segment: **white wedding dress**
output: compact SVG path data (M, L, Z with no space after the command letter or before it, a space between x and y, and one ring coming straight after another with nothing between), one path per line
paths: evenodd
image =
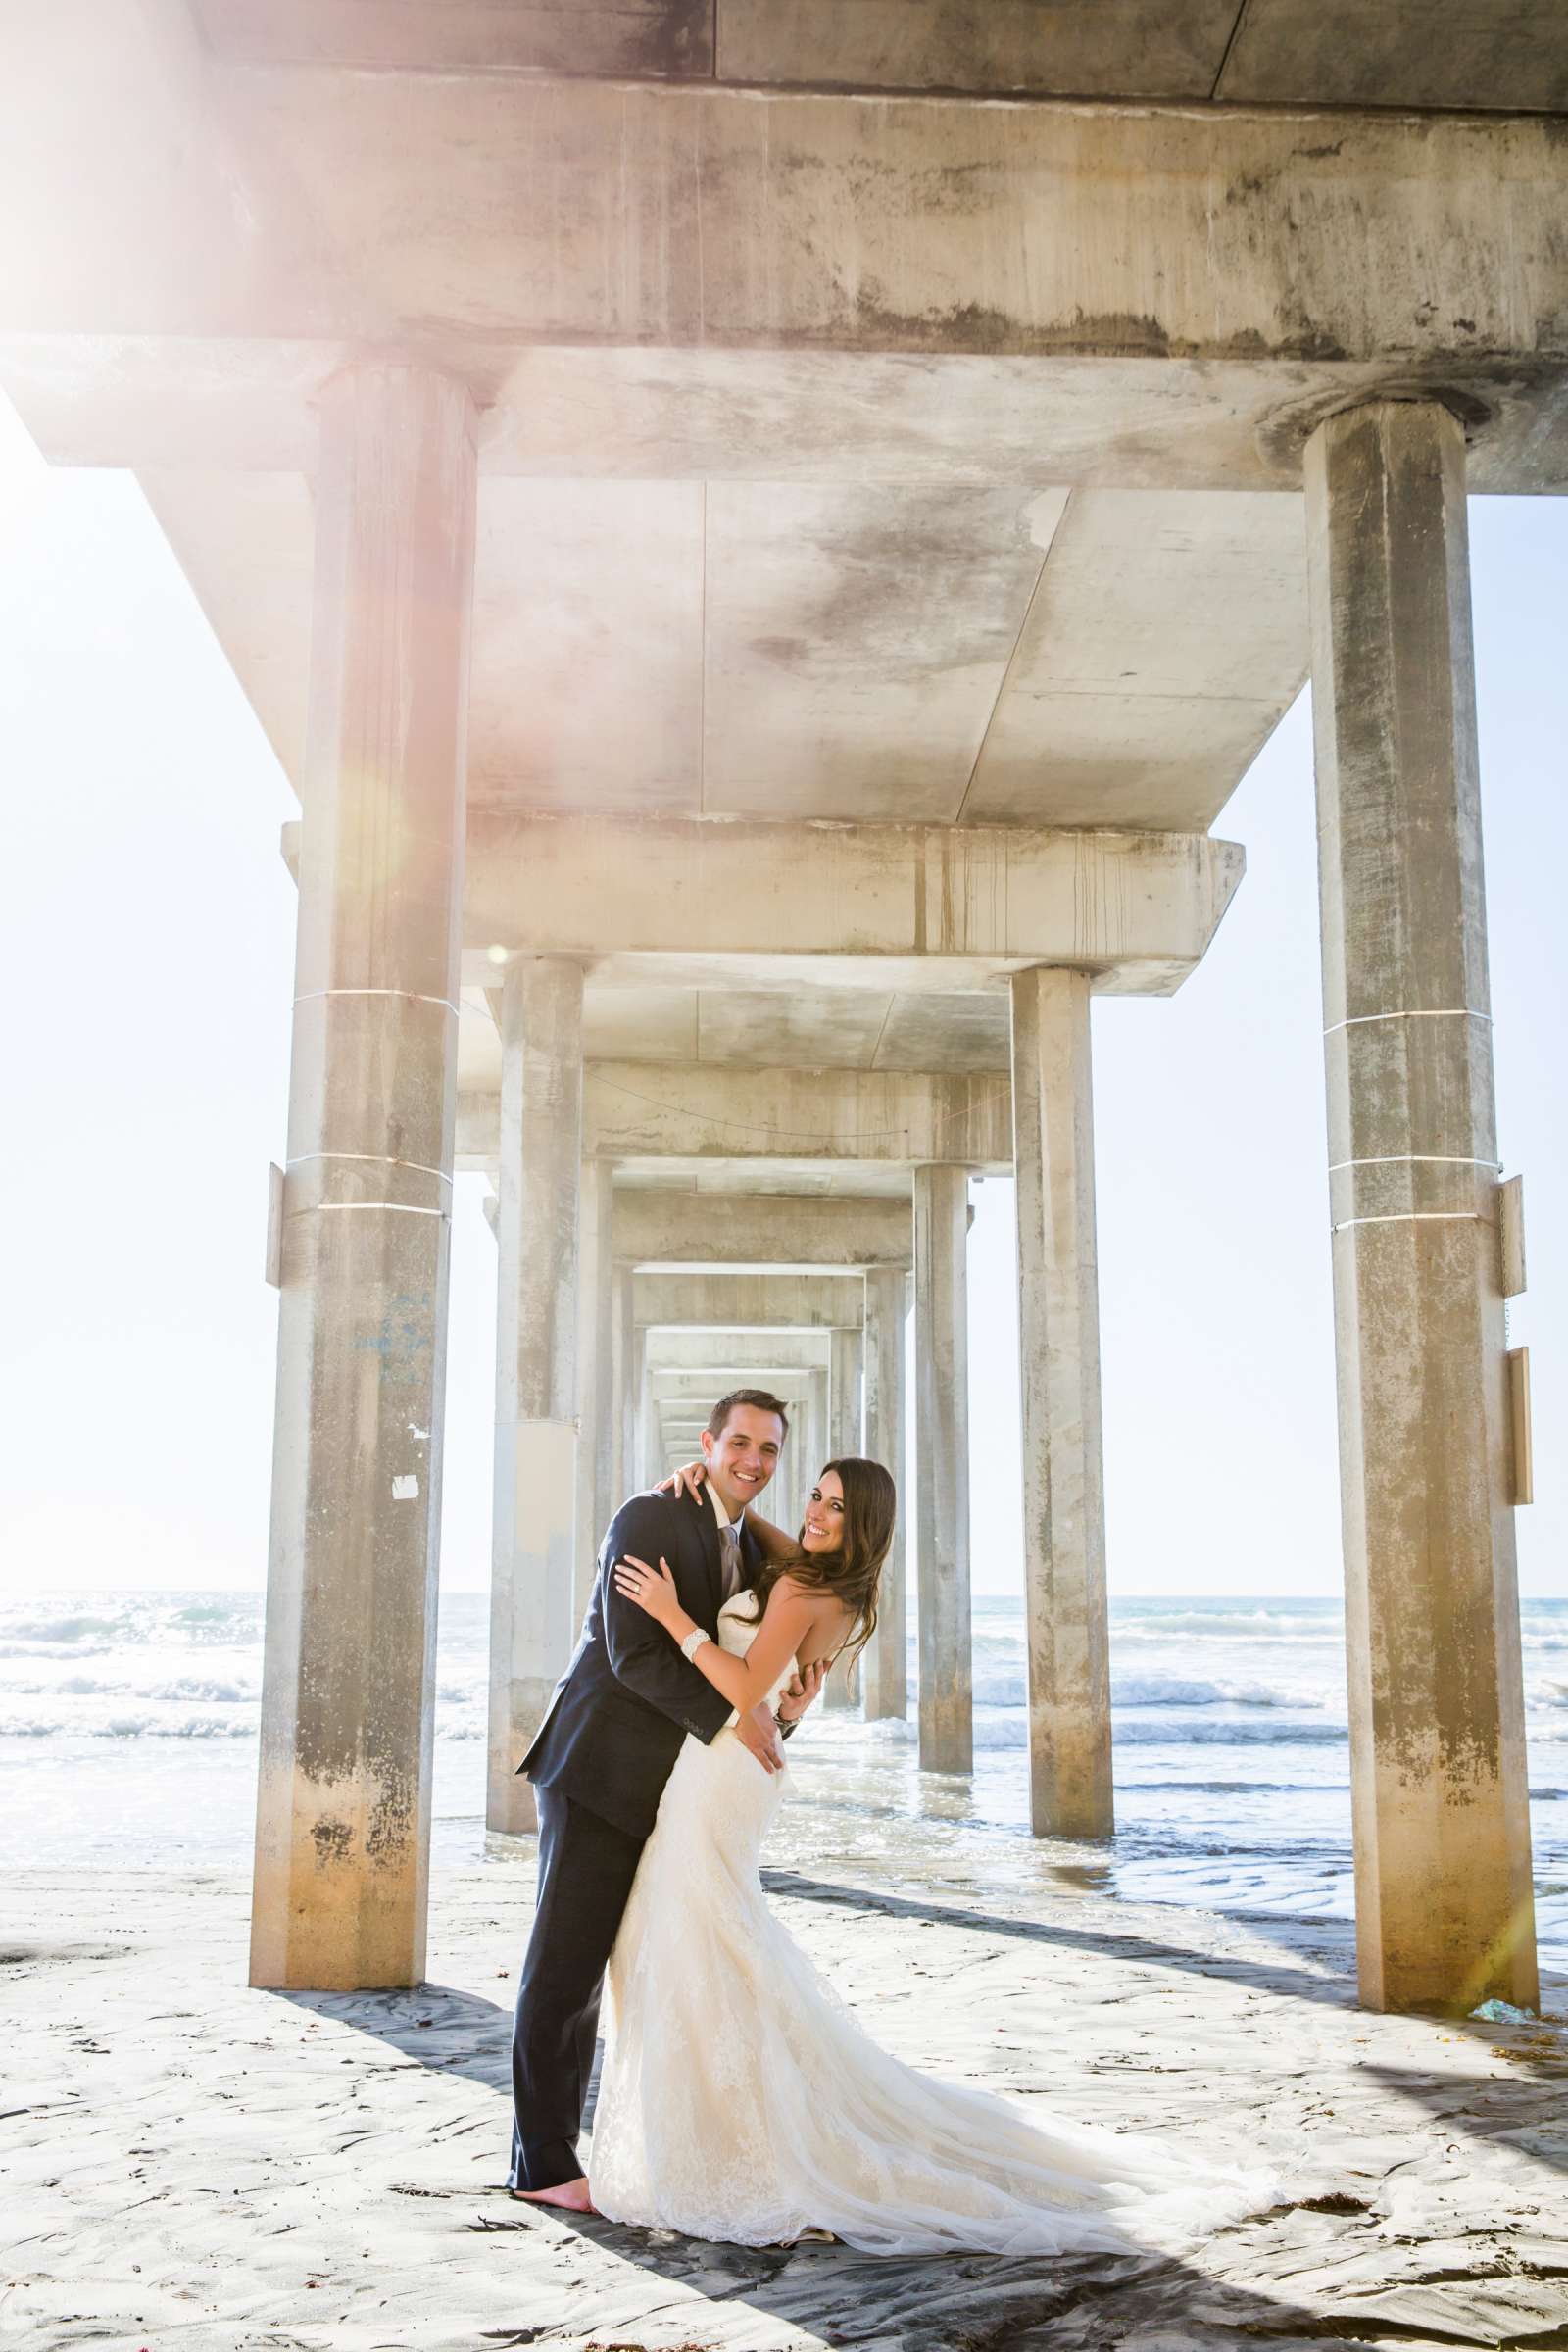
M934 2079L893 2058L866 2034L769 1909L759 1878L760 1848L790 1777L765 1774L729 1730L707 1744L688 1737L668 1780L610 1963L606 2051L592 2133L590 2176L593 2202L607 2218L722 2241L768 2245L821 2230L858 2248L888 2253L986 2250L1014 2255L1179 2246L1284 2199L1278 2178L1261 2172L1203 2168L1188 2149L1071 2123L1051 2110ZM743 1656L755 1632L752 1595L740 1594L719 1613L720 1645Z

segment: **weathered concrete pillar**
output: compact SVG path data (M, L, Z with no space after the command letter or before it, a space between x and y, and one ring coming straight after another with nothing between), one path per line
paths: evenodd
M620 1411L617 1384L613 1238L613 1163L603 1162L598 1189L598 1241L595 1269L595 1349L596 1373L595 1466L596 1520L595 1543L603 1535L624 1495L616 1480Z
M575 1547L574 1613L579 1624L588 1603L599 1543L609 1523L613 1419L612 1369L612 1165L607 1160L589 1156L580 1162L579 1275L577 1300L577 1508Z
M501 997L502 1067L498 1234L497 1405L491 1605L487 1827L515 1835L538 1827L532 1790L515 1770L570 1655L575 1636L574 1576L577 1460L576 1392L577 1280L582 1097L582 971L564 960L518 957L507 969Z
M809 1373L809 1397L808 1409L801 1417L803 1444L796 1467L795 1494L797 1524L804 1513L805 1503L814 1485L818 1472L829 1456L829 1435L831 1424L831 1410L828 1369L824 1367Z
M914 1237L920 1765L926 1769L966 1773L972 1766L972 1691L969 1546L966 1242L968 1226L967 1176L963 1168L926 1164L915 1168L913 1191Z
M646 1328L633 1320L631 1350L631 1484L636 1491L646 1491L663 1471L655 1468L656 1435L651 1425L650 1410L651 1397L648 1377L648 1337ZM634 1298L628 1270L628 1297Z
M346 371L321 397L310 707L306 757L263 1714L250 1980L257 1986L345 1988L416 1984L424 1969L435 1623L464 825L467 673L474 537L475 417L466 387L419 368L378 364Z
M831 1393L829 1455L860 1456L863 1449L863 1407L862 1402L863 1357L862 1332L859 1328L834 1329L831 1334L830 1376Z
M649 1355L647 1327L638 1325L642 1438L642 1484L646 1489L666 1474L665 1447L659 1405L655 1394Z
M864 1367L864 1451L869 1458L882 1462L895 1477L900 1498L893 1542L881 1580L877 1630L863 1655L859 1672L864 1680L864 1710L867 1718L904 1720L907 1705L905 1503L904 1485L906 1457L905 1350L907 1278L900 1268L876 1268L867 1270Z
M1107 1838L1113 1830L1112 1779L1088 974L1065 969L1036 968L1014 974L1010 984L1022 1427L1023 1528L1029 1703L1031 1824L1036 1836Z
M834 1329L831 1334L830 1378L830 1432L826 1458L837 1456L859 1456L863 1450L862 1405L863 1341L860 1329ZM864 1658L855 1672L853 1689L850 1676L841 1666L830 1676L823 1693L823 1704L830 1709L859 1709L863 1700Z
M633 1315L633 1285L630 1270L617 1264L612 1270L611 1286L612 1350L613 1416L610 1493L612 1513L636 1488L636 1408L634 1374L636 1339Z
M1311 438L1306 461L1326 1038L1360 1991L1369 2007L1466 2013L1488 1995L1530 2006L1538 2001L1511 1490L1462 430L1435 402L1377 403L1328 419Z

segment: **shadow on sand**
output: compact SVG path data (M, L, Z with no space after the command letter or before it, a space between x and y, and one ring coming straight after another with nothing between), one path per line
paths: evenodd
M681 2352L709 2352L701 2307L745 2305L757 2318L829 2345L886 2345L909 2352L1064 2352L1138 2343L1164 2352L1212 2352L1265 2343L1275 2352L1327 2346L1384 2352L1392 2340L1568 2348L1568 2284L1507 2250L1479 2247L1463 2276L1449 2266L1454 2249L1391 2247L1364 2195L1331 2189L1217 2231L1202 2252L1224 2276L1164 2254L1009 2259L993 2255L898 2257L858 2253L835 2243L754 2249L519 2207L502 2189L510 2091L511 2010L458 1988L430 1984L407 1992L281 1994L275 1997L367 2034L417 2063L481 2084L498 2096L495 2198L466 2226L479 2234L565 2232L604 2259L607 2305L625 2310L625 2285L614 2287L616 2266L629 2265L680 2292ZM1369 2066L1369 2077L1469 2138L1514 2146L1568 2169L1568 2126L1562 2125L1568 2047L1550 2031L1505 2030L1495 2037L1519 2066L1517 2077L1439 2076ZM772 1873L767 1880L776 1894L919 1919L1213 1976L1282 1997L1355 2006L1354 1977L1319 1979L1298 1968L1205 1958L1139 1935L1105 1936ZM530 2346L554 2332L530 2326L524 2306L515 2326L484 2331L486 2344ZM635 2318L615 2323L611 2338L629 2352L642 2339ZM667 2343L672 2311L662 2301L657 2335Z
M1098 1957L1161 1966L1241 1985L1285 1999L1307 2000L1348 2010L1357 2006L1353 1962L1342 1976L1318 1974L1288 1961L1264 1962L1199 1953L1141 1934L1109 1934L816 1880L786 1871L764 1870L761 1877L770 1893L852 1910L929 1922ZM1248 1919L1247 1927L1264 1934L1268 1921Z

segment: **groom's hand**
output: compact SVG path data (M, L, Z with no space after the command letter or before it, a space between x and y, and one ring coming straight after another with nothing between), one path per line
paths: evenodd
M780 1693L777 1714L788 1723L798 1721L815 1700L826 1678L829 1662L817 1659L799 1670Z
M736 1737L767 1773L772 1774L784 1769L784 1756L771 1711L764 1703L740 1716L735 1726Z

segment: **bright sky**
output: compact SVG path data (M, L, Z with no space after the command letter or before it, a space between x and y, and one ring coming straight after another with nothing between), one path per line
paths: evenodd
M12 875L3 932L8 1136L1 1176L11 1270L0 1355L7 1468L0 1498L0 1585L20 1592L87 1585L260 1588L265 1576L276 1297L262 1280L267 1162L283 1158L294 897L275 845L293 796L132 478L120 473L50 473L0 402L0 744ZM1122 1592L1334 1592L1340 1570L1309 713L1303 696L1247 778L1216 829L1246 844L1250 872L1206 962L1173 1001L1097 1003L1095 1074L1110 1581ZM1517 1514L1524 1588L1568 1595L1568 1518L1554 1435L1568 1412L1568 1059L1561 1043L1568 990L1568 806L1560 765L1568 729L1568 501L1486 500L1471 506L1501 1152L1527 1181L1531 1291L1512 1307L1512 1336L1532 1344L1539 1502ZM970 1257L974 1582L979 1592L1019 1588L1017 1392L1010 1184L980 1186ZM475 1179L461 1179L455 1223L442 1583L478 1591L488 1582L495 1256Z

